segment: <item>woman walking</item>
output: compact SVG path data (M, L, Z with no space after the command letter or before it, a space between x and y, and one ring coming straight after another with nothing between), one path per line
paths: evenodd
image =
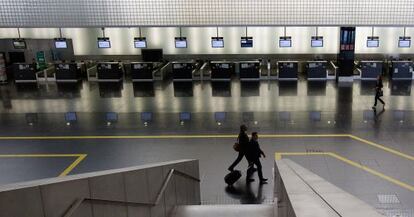
M375 110L377 105L377 101L379 100L383 105L383 110L385 107L385 102L380 98L383 96L383 92L382 87L383 89L382 76L380 75L378 75L375 89L376 93L375 94L375 102L373 107L371 108Z

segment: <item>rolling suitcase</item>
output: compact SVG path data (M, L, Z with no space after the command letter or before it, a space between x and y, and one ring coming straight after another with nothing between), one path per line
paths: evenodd
M236 170L235 170L226 175L224 179L226 181L224 182L228 184L229 185L233 185L236 181L240 179L241 175L242 176L240 171Z

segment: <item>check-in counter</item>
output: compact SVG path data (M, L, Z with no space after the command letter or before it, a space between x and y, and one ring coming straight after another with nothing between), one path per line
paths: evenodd
M260 80L260 61L258 60L253 60L251 61L241 61L239 62L240 80L243 81L256 81Z
M392 80L412 80L413 76L413 61L407 60L399 60L397 61L391 61L390 66L389 74Z
M278 79L281 80L297 80L298 78L298 61L279 61L277 62L278 68Z
M307 61L306 64L306 71L308 80L327 80L328 73L327 72L328 61Z
M137 82L154 81L155 79L155 73L161 68L163 64L160 62L131 62L131 77L133 82Z
M183 61L175 61L171 63L172 65L172 71L173 81L193 81L193 76L196 71L201 67L201 63L195 60L187 60Z
M231 81L231 78L232 76L235 72L235 64L234 62L226 61L211 61L210 66L211 64L211 80L214 81Z
M122 80L123 78L123 67L122 63L118 62L99 62L97 65L97 78L98 82L118 82Z
M367 60L361 60L357 65L361 72L361 80L376 80L377 76L381 75L383 71L383 65L384 65L383 61Z
M37 83L37 72L36 65L35 63L31 64L23 63L15 63L13 66L13 74L15 82L16 83Z
M70 82L78 82L80 79L81 81L81 66L76 63L56 63L55 66L55 78L57 83Z

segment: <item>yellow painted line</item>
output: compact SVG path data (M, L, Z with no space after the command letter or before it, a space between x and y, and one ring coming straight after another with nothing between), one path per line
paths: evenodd
M414 161L414 156L408 155L396 150L374 142L369 141L353 135L350 135L350 138L361 142L374 147L385 151L399 156L403 158L405 158Z
M66 176L68 174L83 160L86 158L87 154L0 154L0 158L61 158L72 157L76 157L76 160L67 167L59 176L60 177Z
M126 136L39 136L17 137L0 137L0 140L71 140L94 139L204 139L227 138L234 138L238 135L229 134L205 135L156 135L142 136L138 135ZM374 142L369 141L353 135L349 134L264 134L259 136L262 138L349 138L355 140L398 156L404 158L414 161L414 156L409 155L396 150Z
M401 187L407 189L411 191L414 191L414 186L411 185L403 182L370 168L366 166L364 166L358 163L341 156L335 153L329 152L313 152L309 153L303 152L287 152L285 153L275 153L275 158L276 160L280 160L283 156L311 156L320 155L318 156L324 155L332 157L345 163L365 171L371 174Z
M71 172L82 160L86 158L87 155L85 154L80 155L69 167L68 167L58 176L61 177L65 176Z
M235 134L218 134L216 135L160 135L138 136L140 135L132 136L38 136L8 137L6 136L0 137L0 140L65 140L88 139L191 139L198 138L202 139L209 138L234 138L238 136ZM320 137L324 138L343 137L348 137L350 134L264 134L259 136L262 138L316 138Z

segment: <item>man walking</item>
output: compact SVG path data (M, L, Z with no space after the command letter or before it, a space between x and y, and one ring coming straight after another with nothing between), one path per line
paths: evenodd
M238 137L238 141L240 149L238 153L238 157L236 159L231 165L228 169L229 171L233 171L235 167L241 161L245 155L245 150L249 143L249 138L246 132L247 130L247 126L245 125L241 125L240 127L240 131Z
M249 162L249 166L247 172L246 182L251 182L255 180L251 178L251 177L254 171L253 166L256 165L258 174L260 180L260 184L267 184L267 179L263 178L262 167L260 160L260 156L266 157L264 153L260 148L258 141L258 136L257 132L252 132L252 137L246 150L246 157Z

